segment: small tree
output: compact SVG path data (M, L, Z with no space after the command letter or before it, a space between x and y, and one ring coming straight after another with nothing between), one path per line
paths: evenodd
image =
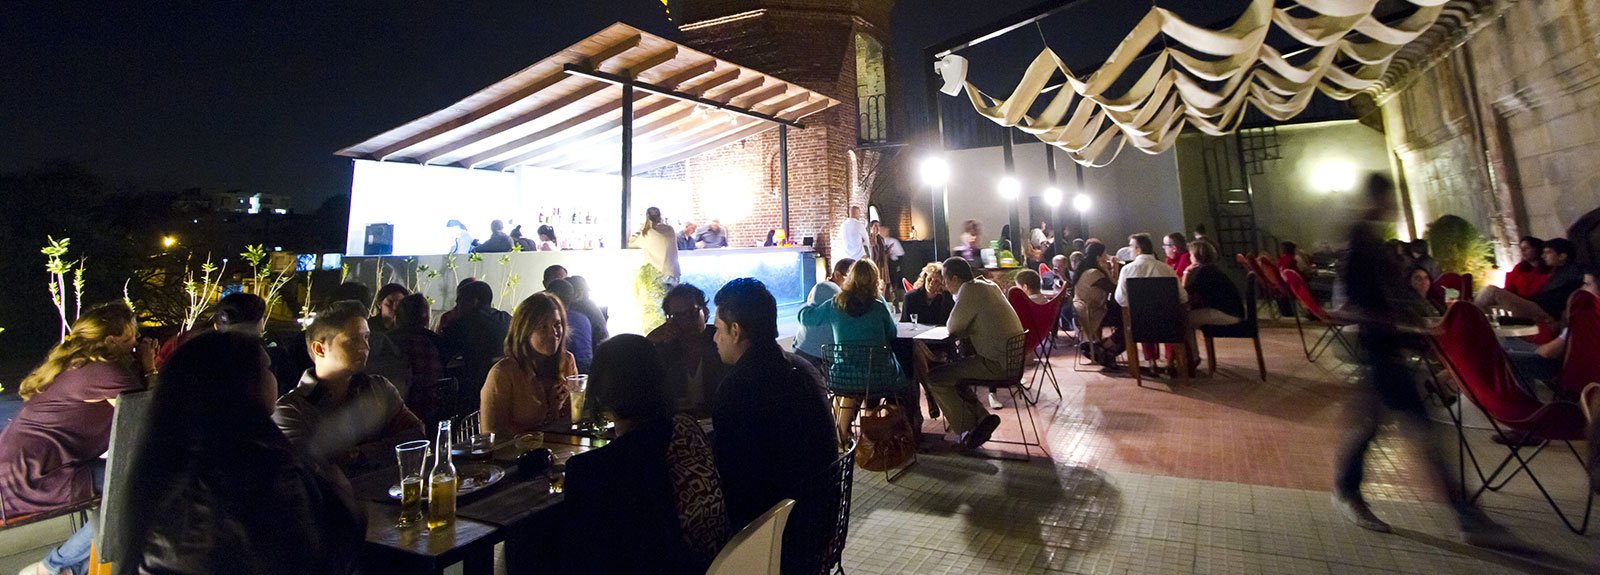
M1440 269L1445 272L1471 273L1475 282L1486 282L1493 265L1493 243L1485 237L1467 220L1455 215L1444 215L1427 226L1424 236L1430 246L1431 254Z
M70 247L70 237L57 240L47 235L48 246L42 248L40 252L47 256L46 269L50 279L47 286L60 320L60 338L63 342L70 331L71 323L81 314L82 298L84 283L84 268L83 259L75 262L64 259ZM68 274L72 275L71 283L73 296L72 305L74 309L72 316L68 317Z
M263 265L264 261L270 262L263 244L246 246L246 251L240 254L251 266L251 276L255 295L262 297L266 304L266 308L270 314L280 296L281 289L294 277L293 268L283 271L274 276L269 265Z

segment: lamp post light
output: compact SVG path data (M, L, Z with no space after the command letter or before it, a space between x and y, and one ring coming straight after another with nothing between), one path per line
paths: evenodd
M1074 196L1072 203L1073 209L1079 213L1079 236L1087 238L1088 234L1084 231L1086 218L1086 213L1091 207L1092 200L1087 194L1080 192Z
M1063 199L1063 195L1061 190L1052 186L1044 188L1042 195L1042 199L1047 206L1053 209L1059 207Z
M946 223L948 204L948 182L950 174L949 165L942 156L930 156L920 162L919 171L922 181L931 189L930 200L933 219L932 228L933 253L935 261L939 259L941 244L948 245L947 235L948 231Z
M998 185L998 190L1001 197L1009 201L1015 200L1020 195L1021 189L1021 184L1016 178L1009 176L1005 176L1000 179Z

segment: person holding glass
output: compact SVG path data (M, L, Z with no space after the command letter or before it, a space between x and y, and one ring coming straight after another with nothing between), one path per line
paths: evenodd
M567 320L565 308L556 296L548 292L539 292L522 301L514 311L504 346L504 357L491 368L481 394L480 431L508 437L522 433L538 431L550 425L570 418L568 393L564 384L566 377L578 375L576 360L566 347Z
M268 358L257 337L220 331L199 336L179 348L164 366L163 378L150 401L146 436L130 459L133 463L126 480L129 506L112 517L130 548L118 565L119 572L158 573L354 573L365 531L358 505L336 479L317 472L318 466L299 455L271 418L277 389Z
M559 555L573 563L561 572L632 573L704 573L719 549L731 534L723 492L708 439L694 418L676 410L667 382L668 370L655 346L642 336L622 333L598 346L589 392L616 424L616 438L604 447L571 457L567 464L564 507L573 533L606 533L607 537L579 537L572 540L573 549ZM629 553L615 553L616 541L628 541Z

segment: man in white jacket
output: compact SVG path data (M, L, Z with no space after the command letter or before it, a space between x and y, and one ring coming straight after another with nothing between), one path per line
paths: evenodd
M865 222L861 218L859 206L852 206L848 209L851 216L841 223L840 232L841 243L840 248L841 252L835 255L835 259L842 258L847 258L859 260L867 257L869 253L868 234Z

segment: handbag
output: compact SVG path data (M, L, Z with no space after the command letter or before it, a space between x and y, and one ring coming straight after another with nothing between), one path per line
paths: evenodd
M874 408L863 407L859 417L860 434L856 460L859 467L869 471L886 471L900 467L913 457L917 447L914 432L902 407L897 404L885 402Z

